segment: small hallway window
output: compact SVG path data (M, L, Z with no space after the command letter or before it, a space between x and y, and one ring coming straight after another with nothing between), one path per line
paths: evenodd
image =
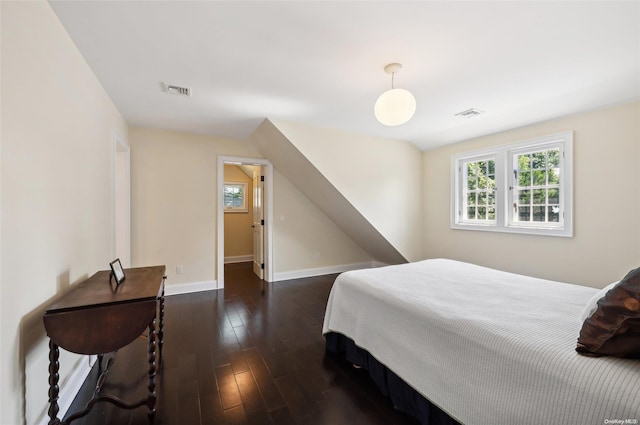
M247 191L247 183L239 182L224 182L224 212L248 212L246 193Z

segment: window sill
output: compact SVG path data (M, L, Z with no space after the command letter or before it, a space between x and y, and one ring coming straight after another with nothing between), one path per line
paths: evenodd
M566 237L573 237L573 233L572 229L556 228L513 226L502 226L486 224L455 223L451 225L451 229L456 230L479 231L504 233L521 234L545 236Z

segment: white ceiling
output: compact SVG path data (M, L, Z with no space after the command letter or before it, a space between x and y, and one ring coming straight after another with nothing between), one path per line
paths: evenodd
M589 1L466 1L257 1L171 1L50 1L51 5L91 68L129 124L245 139L264 118L283 119L412 142L422 150L556 117L640 98L640 1ZM384 127L374 119L373 108L376 98L392 84L383 67L393 61L405 65L395 78L395 86L412 91L418 103L414 119L399 127ZM161 82L191 87L194 95L187 99L162 92ZM472 119L453 115L472 107L486 112Z

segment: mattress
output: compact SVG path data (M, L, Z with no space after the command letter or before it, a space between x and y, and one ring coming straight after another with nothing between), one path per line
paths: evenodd
M580 315L585 305L597 290L592 288L528 277L445 259L433 260L343 273L337 278L329 296L322 333L336 332L347 336L395 373L418 392L458 421L466 425L501 424L552 424L575 425L617 423L640 423L640 360L603 357L595 358L582 356L575 352L576 340L582 324Z

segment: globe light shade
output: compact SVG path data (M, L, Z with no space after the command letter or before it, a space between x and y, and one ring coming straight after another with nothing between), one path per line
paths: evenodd
M416 101L413 95L408 91L404 89L392 89L383 93L377 100L375 104L374 111L376 117L379 122L388 126L397 126L406 123L414 115L416 108Z

